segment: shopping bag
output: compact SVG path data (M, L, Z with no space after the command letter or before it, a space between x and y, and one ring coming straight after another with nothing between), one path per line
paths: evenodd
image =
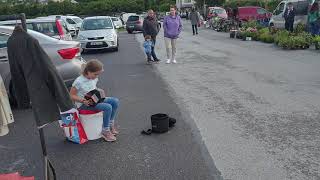
M63 129L65 133L65 135L69 141L79 144L83 144L87 142L88 140L87 136L82 125L80 120L79 119L79 114L77 110L72 110L74 111L65 112L61 113L61 121L59 121L60 125Z

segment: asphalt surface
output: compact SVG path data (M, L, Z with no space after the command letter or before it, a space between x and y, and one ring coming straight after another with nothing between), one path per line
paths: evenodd
M104 72L100 79L99 86L107 91L107 95L118 97L120 101L120 108L116 120L119 126L120 133L117 142L109 143L102 140L91 141L83 145L76 145L65 140L62 131L56 123L45 128L45 132L49 156L53 163L58 176L58 180L85 180L94 179L98 180L115 179L151 179L171 179L176 180L183 179L198 180L209 179L218 180L222 179L211 157L202 141L200 133L188 112L183 108L177 105L174 97L176 94L160 76L158 71L154 66L146 65L144 55L134 35L129 35L125 33L120 33L120 45L119 52L111 52L97 51L84 55L85 60L98 59L104 63ZM10 134L4 137L0 137L0 173L7 173L17 171L26 176L33 175L38 179L43 179L41 153L38 133L30 110L14 110L15 123L10 128ZM150 128L150 115L160 112L167 113L178 120L176 126L167 133L148 136L141 135L140 130Z
M308 50L288 51L281 49L272 44L250 41L243 41L229 38L229 34L201 28L198 36L193 36L190 23L184 21L184 29L177 43L177 58L178 64L160 64L155 67L175 94L175 100L180 107L185 107L199 129L203 140L217 167L221 172L224 179L239 180L320 180L320 125L319 121L320 93L320 53L312 47ZM163 39L163 32L159 33L156 49L159 57L163 59L166 57ZM141 34L135 35L140 42L144 41Z

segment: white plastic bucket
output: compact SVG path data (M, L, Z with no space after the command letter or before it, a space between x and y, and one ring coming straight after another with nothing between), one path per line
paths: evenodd
M100 113L90 114L80 114L80 120L85 131L87 136L88 140L95 140L101 138L101 134L103 125L103 112L98 112Z

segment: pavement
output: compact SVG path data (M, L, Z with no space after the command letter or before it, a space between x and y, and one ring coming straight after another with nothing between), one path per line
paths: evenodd
M320 57L319 52L311 49L293 51L283 50L272 44L250 41L241 41L237 39L230 39L228 33L219 33L212 30L201 28L198 36L193 36L190 23L184 20L184 29L177 43L177 58L178 64L169 64L161 63L154 66L169 87L175 94L174 99L178 106L187 110L200 132L202 138L216 166L221 173L224 179L233 180L320 180L320 123L319 119L320 95ZM159 57L165 61L165 49L162 30L158 36L156 50ZM142 34L137 34L136 37L141 44L143 40Z
M160 180L168 179L172 180L187 179L198 180L209 179L218 180L222 179L206 147L203 142L199 131L188 111L178 106L175 101L175 94L165 81L159 76L159 72L154 66L146 65L144 55L134 35L129 35L125 33L120 33L120 45L119 52L96 51L83 55L86 60L93 59L98 59L103 62L105 70L99 81L99 86L107 91L107 95L118 97L120 101L120 108L116 120L119 126L120 134L117 141L113 143L105 142L101 139L81 145L74 144L65 140L62 130L56 122L44 128L49 156L53 163L59 180L86 180L93 179L98 180L115 179ZM43 167L39 137L31 110L14 110L15 121L10 127L10 134L0 138L0 173L19 172L25 176L35 176L37 180L43 180ZM141 135L140 131L151 127L150 115L160 112L167 113L178 120L176 126L167 133L163 134L153 134L149 136Z

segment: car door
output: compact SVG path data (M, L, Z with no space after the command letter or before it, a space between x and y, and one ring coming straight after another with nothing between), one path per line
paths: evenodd
M286 2L284 1L283 1L277 6L278 7L274 10L272 18L271 22L272 21L275 28L279 28L283 29L285 26L285 22L284 17L283 17L286 6Z
M0 32L0 72L1 76L5 82L5 84L8 91L9 80L10 76L10 68L8 60L7 46L7 42L10 36L10 35Z
M301 23L305 25L306 23L307 25L307 20L308 8L309 4L307 0L303 0L299 1L295 3L294 2L294 7L296 11L296 15L295 18L294 27L298 26L297 25L297 24Z

